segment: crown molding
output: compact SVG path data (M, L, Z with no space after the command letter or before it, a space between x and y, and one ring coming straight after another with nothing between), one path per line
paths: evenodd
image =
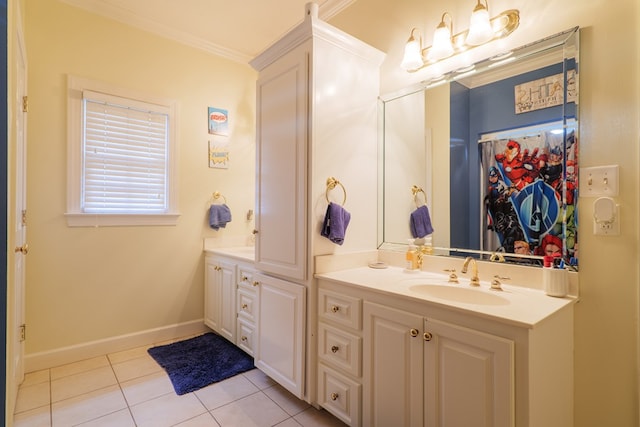
M253 56L221 45L214 42L173 28L169 26L146 18L140 15L102 0L60 0L61 2L97 15L120 22L191 47L237 62L245 64L249 63ZM319 9L319 15L321 19L326 20L331 18L356 1L357 0L326 0Z

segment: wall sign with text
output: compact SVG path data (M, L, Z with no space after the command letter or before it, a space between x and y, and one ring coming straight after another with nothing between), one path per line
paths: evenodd
M562 105L564 96L564 88L563 75L562 73L514 86L515 104L515 113L518 114L559 105ZM567 102L576 102L577 92L575 74L575 70L569 70L567 73Z

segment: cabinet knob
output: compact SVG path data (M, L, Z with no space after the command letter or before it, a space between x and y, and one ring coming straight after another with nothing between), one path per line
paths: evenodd
M340 309L340 307L339 306L335 306L335 305L331 307L331 310L333 313L337 313Z
M242 309L247 309L248 307L249 306L245 303L243 304L242 305Z
M242 276L241 281L245 282L248 281L248 277L246 276Z
M252 281L252 286L256 287L260 284L259 283L258 281L254 281L253 283Z
M257 233L258 235L258 230L256 229L255 228L252 232L252 234L256 235Z
M413 328L410 331L411 338L412 337L416 337L418 336L419 332L417 329Z
M248 338L246 336L242 336L241 339L241 341L246 342L247 342Z
M425 332L423 335L424 342L425 341L431 341L433 337L431 333L429 332Z
M334 401L338 399L339 398L339 394L335 392L334 392L332 393L331 393L330 397L332 401Z
M339 351L339 347L335 345L331 347L331 350L333 353L337 353Z

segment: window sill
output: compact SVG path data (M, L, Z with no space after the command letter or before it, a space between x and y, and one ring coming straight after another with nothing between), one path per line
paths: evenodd
M65 213L68 227L95 227L118 226L176 226L180 214L97 214L75 213Z

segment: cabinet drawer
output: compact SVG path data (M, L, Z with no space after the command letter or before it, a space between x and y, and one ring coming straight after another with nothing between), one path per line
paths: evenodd
M237 292L237 312L239 318L243 318L248 321L255 324L256 317L257 313L257 299L256 292L252 290L248 290L244 288L239 288Z
M318 370L319 382L318 399L321 406L350 426L360 426L360 418L361 385L354 381L336 372L320 363Z
M237 322L237 346L250 355L254 357L254 336L255 328L254 324L245 320L239 318Z
M361 324L362 300L357 298L346 296L323 289L319 289L319 315L321 319L326 319L357 330L361 330Z
M237 281L238 285L242 285L253 286L254 281L253 276L255 271L251 268L240 265L239 264L238 269Z
M354 335L330 326L320 322L318 331L319 337L319 357L328 364L333 367L340 368L349 374L357 377L361 377L361 355L362 341L360 337Z

